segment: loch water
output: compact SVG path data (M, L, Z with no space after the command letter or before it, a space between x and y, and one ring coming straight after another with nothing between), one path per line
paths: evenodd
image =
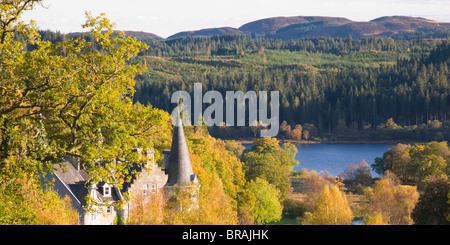
M294 171L299 171L304 168L308 170L315 170L316 172L325 171L325 170L333 176L337 176L344 171L346 167L352 163L357 164L364 160L370 165L374 163L375 158L382 157L385 152L395 144L369 143L306 143L304 144L295 144L298 151L296 158L300 164L294 167ZM251 144L243 144L247 148L251 148ZM375 177L378 175L374 172L371 174Z

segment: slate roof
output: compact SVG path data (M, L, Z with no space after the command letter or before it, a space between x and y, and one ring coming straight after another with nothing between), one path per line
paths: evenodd
M55 163L54 166L55 170L54 174L64 185L76 198L82 205L86 205L85 197L88 195L88 174L83 170L78 170L72 163L68 161L63 161L65 162ZM103 192L100 187L96 192L98 198L102 201L110 200L111 201L115 201L119 200L118 194L113 187L111 190L111 197L104 197Z
M188 149L184 133L184 131L179 112L178 111L174 129L171 148L168 163L168 168L166 172L168 175L168 180L166 186L181 186L189 183L195 179L192 167Z

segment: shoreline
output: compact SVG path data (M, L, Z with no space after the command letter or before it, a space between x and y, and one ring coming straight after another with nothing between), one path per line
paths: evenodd
M413 142L390 140L377 140L373 141L369 140L340 140L332 141L328 140L320 141L309 141L301 140L301 141L289 139L288 140L284 139L278 139L280 143L304 144L325 144L329 143L344 144L395 144L393 145L400 143L405 144L409 144L422 143L424 142ZM232 140L239 143L244 144L252 144L254 140L258 139L259 138L256 138L252 139L221 139L224 140Z

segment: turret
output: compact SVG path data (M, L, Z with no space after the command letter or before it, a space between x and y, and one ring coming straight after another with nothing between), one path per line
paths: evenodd
M174 129L172 143L170 153L168 157L168 166L166 166L166 172L168 175L168 181L166 186L182 186L191 183L192 181L196 182L197 180L192 168L190 157L184 133L184 131L179 112L178 111Z

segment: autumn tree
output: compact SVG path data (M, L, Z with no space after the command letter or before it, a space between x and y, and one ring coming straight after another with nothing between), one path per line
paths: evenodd
M251 190L249 190L247 184L246 186L247 188L242 189L238 196L238 211L237 209L239 220L239 224L244 225L254 225L256 221L255 222L256 212L256 198L254 194Z
M382 219L382 222L392 225L408 225L413 224L411 214L419 198L419 194L416 187L414 186L401 185L397 177L391 173L387 172L380 180L376 181L373 189L369 187L366 188L360 204L364 213L365 220L373 220L377 215L381 215Z
M302 221L302 225L350 225L353 218L353 215L348 203L345 193L339 190L338 186L334 185L326 185L320 193L317 199L315 204L314 209L311 213L307 212L304 219Z
M435 129L443 127L442 126L442 122L441 122L438 120L435 120L431 121L428 123L430 125L428 126Z
M244 171L243 173L242 163L229 149L239 150L240 146L232 143L228 144L224 141L213 138L209 134L186 130L187 143L190 151L191 161L194 173L198 176L200 187L198 197L198 206L196 222L191 224L215 224L219 225L230 224L237 224L239 220L238 213L241 203L238 201L240 194L243 190L245 184Z
M398 144L383 154L383 158L377 158L372 166L375 171L380 174L384 173L385 171L389 171L397 175L402 181L419 182L423 182L430 176L436 176L438 177L447 175L448 161L450 158L450 150L446 142L434 142L423 143L419 143L411 146L411 145Z
M401 128L394 122L393 118L390 118L386 121L385 125L387 129L396 129Z
M308 140L310 136L310 131L308 130L304 130L303 133L303 138L306 140Z
M236 210L236 200L226 194L223 189L222 182L217 178L215 179L213 178L210 184L201 187L201 190L199 198L199 221L195 224L204 225L236 225L239 219L238 214Z
M384 153L382 158L375 158L375 164L371 166L377 173L381 175L388 170L394 173L402 180L407 180L407 167L411 159L409 152L409 147L411 146L399 143L391 148L386 152Z
M291 126L285 121L283 121L280 126L281 135L286 139L290 139L291 137Z
M388 224L383 218L382 214L380 213L370 216L366 217L364 224L367 225L388 225Z
M420 197L418 202L413 211L412 216L415 224L422 225L446 225L450 224L450 216L449 198L450 182L447 176L439 178L440 177L431 177L425 182L425 186L423 194Z
M72 207L70 198L66 196L62 198L52 189L44 190L38 188L38 185L34 179L24 176L21 180L21 186L14 195L4 195L0 196L0 224L21 225L78 225L78 212Z
M232 153L238 158L240 158L243 153L243 152L245 149L245 147L240 143L236 141L232 140L227 140L226 142L225 140L225 145L226 149Z
M167 135L169 118L168 114L150 106L134 105L132 101L135 82L134 77L143 71L144 67L139 64L130 64L129 60L148 46L120 32L113 32L114 25L103 15L92 17L88 12L83 27L89 30L90 39L70 38L57 43L41 40L34 24L24 24L20 19L23 12L31 9L41 1L26 0L22 1L2 1L1 7L0 46L0 176L0 196L10 196L14 202L7 202L8 205L18 205L26 200L20 196L23 178L34 180L39 187L40 174L53 170L52 164L65 157L77 158L88 173L92 182L104 181L120 188L124 180L123 172L130 171L133 162L137 162L139 156L132 149L153 147Z
M39 201L35 204L35 208L37 211L37 219L39 224L48 225L77 225L79 219L78 214L74 207L72 207L71 200L67 195L61 199L56 191L50 190L45 191L37 197L34 197Z
M302 170L298 172L298 176L301 180L302 185L302 189L301 193L305 195L305 199L303 201L305 205L307 211L312 212L313 209L321 191L328 185L332 185L337 184L336 179L332 177L329 173L324 171L318 172L312 170L308 172L306 169L302 169Z
M293 139L298 140L298 141L301 140L302 136L302 126L298 124L297 124L293 130L291 131L291 135Z
M425 181L427 177L432 176L441 177L447 175L447 162L450 158L450 150L448 147L447 142L434 142L436 141L423 144L417 144L411 147L409 151L411 157L411 161L408 166L408 178L413 181L420 182Z
M132 225L162 225L166 223L167 212L165 208L166 208L167 202L163 190L162 191L149 193L150 198L145 198L142 194L134 196L130 204L132 208L127 221L127 224Z

